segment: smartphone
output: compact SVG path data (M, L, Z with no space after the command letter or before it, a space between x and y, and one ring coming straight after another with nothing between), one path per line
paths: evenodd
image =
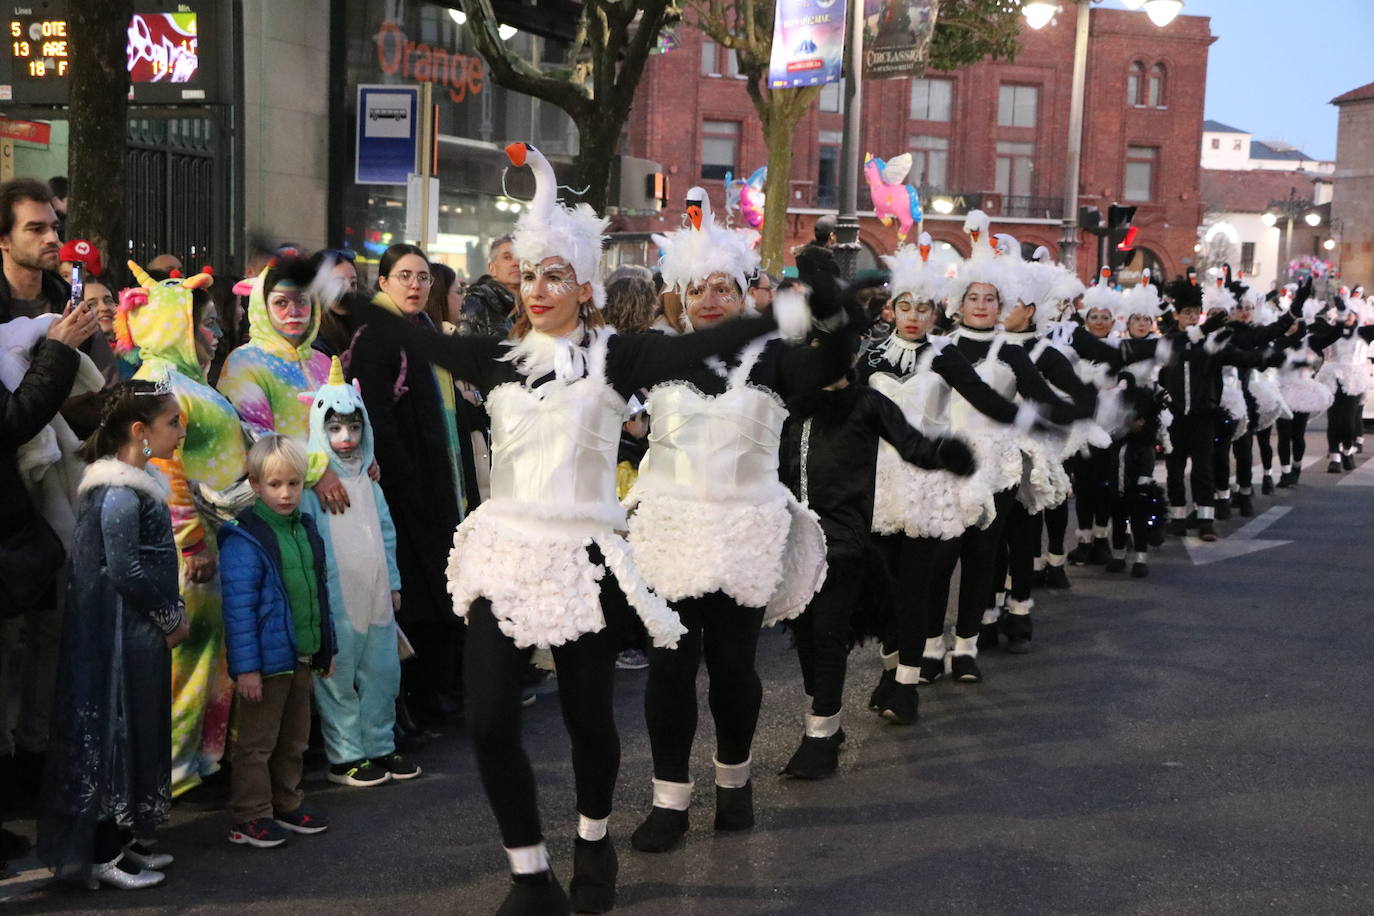
M73 308L79 305L83 297L84 285L82 276L83 264L79 262L75 262L72 267L71 282L71 294L70 301Z

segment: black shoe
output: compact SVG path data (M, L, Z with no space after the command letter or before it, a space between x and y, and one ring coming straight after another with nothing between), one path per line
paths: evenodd
M869 699L868 708L876 712L881 710L888 694L895 683L895 669L884 669Z
M944 675L944 657L935 658L923 656L920 663L918 683L927 684L940 680Z
M504 901L496 912L496 916L564 916L571 912L569 900L551 869L532 875L513 875L510 889Z
M1003 629L1007 639L1005 650L1010 654L1027 654L1030 650L1030 643L1032 635L1032 619L1030 614L1008 614L1003 620Z
M1125 566L1125 559L1113 556L1105 563L1105 572L1120 572L1124 570Z
M1282 472L1276 486L1277 488L1284 489L1291 488L1295 483L1295 475L1291 472Z
M844 731L839 731L836 735L828 738L820 737L804 736L799 746L782 771L783 775L800 779L817 780L832 777L837 770L839 745L844 741Z
M1233 501L1240 516L1244 518L1249 518L1253 517L1255 513L1252 496L1247 494L1237 494Z
M1087 544L1080 543L1068 553L1067 558L1068 563L1079 566L1084 565L1090 565L1091 547Z
M1204 542L1213 542L1217 540L1217 535L1214 524L1211 520L1204 520L1200 522L1197 537Z
M1214 506L1214 521L1225 521L1231 519L1230 499L1225 499L1217 502ZM1199 528L1202 527L1200 523Z
M1327 468L1327 473L1338 474L1342 472L1342 461L1338 460L1329 461Z
M1295 486L1299 485L1301 472L1302 471L1301 467L1295 466L1292 471L1291 486Z
M645 820L633 833L630 840L632 848L640 852L655 853L667 852L679 845L689 830L689 816L686 810L679 811L655 806Z
M1146 540L1149 546L1157 548L1163 546L1165 539L1165 528L1163 522L1161 521L1148 529L1146 536Z
M999 623L984 623L980 625L979 634L977 640L977 646L980 651L982 650L996 648L998 644L999 632Z
M1132 578L1146 578L1149 574L1149 568L1146 562L1137 562L1132 565L1131 574Z
M592 841L579 837L575 840L573 876L569 886L569 894L572 910L576 913L604 913L614 908L615 904L618 863L611 837L607 835L600 840Z
M1038 569L1033 569L1032 573L1031 584L1032 588L1042 588L1046 587L1047 579L1047 575L1046 566Z
M1275 485L1272 476L1268 474L1265 474L1262 479L1261 490L1261 495L1268 495L1272 494Z
M1091 544L1089 556L1089 561L1091 565L1105 565L1111 558L1111 551L1108 542L1105 538L1095 538Z
M1186 516L1186 527L1189 529L1195 529L1199 527L1200 521L1195 510Z
M963 683L979 683L983 679L974 657L965 655L953 655L951 666L951 675L954 680Z
M1187 536L1188 526L1186 519L1171 519L1168 524L1169 534L1176 537L1183 537Z
M887 701L881 711L881 716L888 721L898 725L911 725L919 718L918 706L919 704L917 688L915 684L894 683L893 689L888 694Z
M1349 471L1355 469L1355 464L1353 459L1353 455L1347 454L1342 456L1341 463L1344 470Z
M716 811L714 826L715 831L730 832L741 831L751 829L755 824L753 804L752 781L748 781L743 787L735 788L716 787Z
M1064 566L1047 565L1045 571L1045 587L1049 589L1067 589L1071 588L1071 584L1066 572Z

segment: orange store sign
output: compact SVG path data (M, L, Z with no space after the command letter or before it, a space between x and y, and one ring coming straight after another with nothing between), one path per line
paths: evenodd
M470 56L410 40L396 23L388 20L383 23L374 37L379 67L383 73L447 88L452 102L462 102L469 95L477 95L482 91L485 75L484 61L477 55Z

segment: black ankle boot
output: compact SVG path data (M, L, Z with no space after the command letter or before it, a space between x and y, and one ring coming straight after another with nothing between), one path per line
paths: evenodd
M1235 505L1240 516L1244 518L1248 518L1253 517L1255 513L1252 496L1248 494L1237 494L1234 500Z
M881 712L883 718L897 725L907 725L912 724L919 718L918 705L918 690L915 684L894 683L893 689L889 692L886 703Z
M1221 521L1229 520L1231 517L1230 498L1218 500L1214 506L1214 520Z
M565 916L571 912L569 900L551 869L534 875L512 875L511 888L495 916Z
M1125 558L1112 556L1106 563L1105 568L1105 572L1122 572L1125 568Z
M892 687L895 683L895 669L884 669L877 684L870 697L868 706L870 710L880 711Z
M1293 472L1288 471L1283 471L1276 485L1277 488L1284 489L1292 487L1295 481Z
M820 737L804 736L798 748L782 771L784 775L800 779L818 780L832 777L837 770L839 745L844 741L844 734L842 730L833 737Z
M1105 565L1111 558L1111 551L1107 539L1103 538L1094 538L1089 549L1089 565Z
M1047 565L1045 571L1045 587L1051 589L1069 589L1071 585L1064 566Z
M600 840L592 841L579 837L575 839L574 862L574 872L568 889L573 912L579 913L604 913L614 908L615 904L618 863L611 837L607 835Z
M1188 525L1186 519L1175 518L1170 520L1168 525L1170 535L1177 537L1183 537L1187 535Z
M716 787L716 813L714 823L714 830L728 832L748 830L754 826L755 822L753 804L752 781L748 781L744 786L737 788Z
M977 640L977 646L980 651L982 650L996 648L999 640L999 622L980 624L979 634Z
M1032 622L1030 614L1008 614L1005 618L1003 624L1004 633L1007 638L1006 651L1013 654L1025 654L1029 652L1032 633Z
M1262 479L1261 490L1261 495L1268 495L1272 494L1275 485L1272 476L1269 474L1265 474Z
M646 818L631 836L631 845L637 852L658 853L669 851L681 843L689 828L689 816L686 810L679 811L655 806Z

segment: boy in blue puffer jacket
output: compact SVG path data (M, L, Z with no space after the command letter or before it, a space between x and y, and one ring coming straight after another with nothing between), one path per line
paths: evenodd
M299 445L281 435L269 435L258 441L249 452L246 468L258 502L219 532L221 578L228 668L238 694L231 723L231 842L265 848L283 844L289 831L309 835L327 830L328 822L321 814L305 809L300 784L310 724L311 671L331 672L336 645L328 598L325 550L313 520L299 512L308 459Z

